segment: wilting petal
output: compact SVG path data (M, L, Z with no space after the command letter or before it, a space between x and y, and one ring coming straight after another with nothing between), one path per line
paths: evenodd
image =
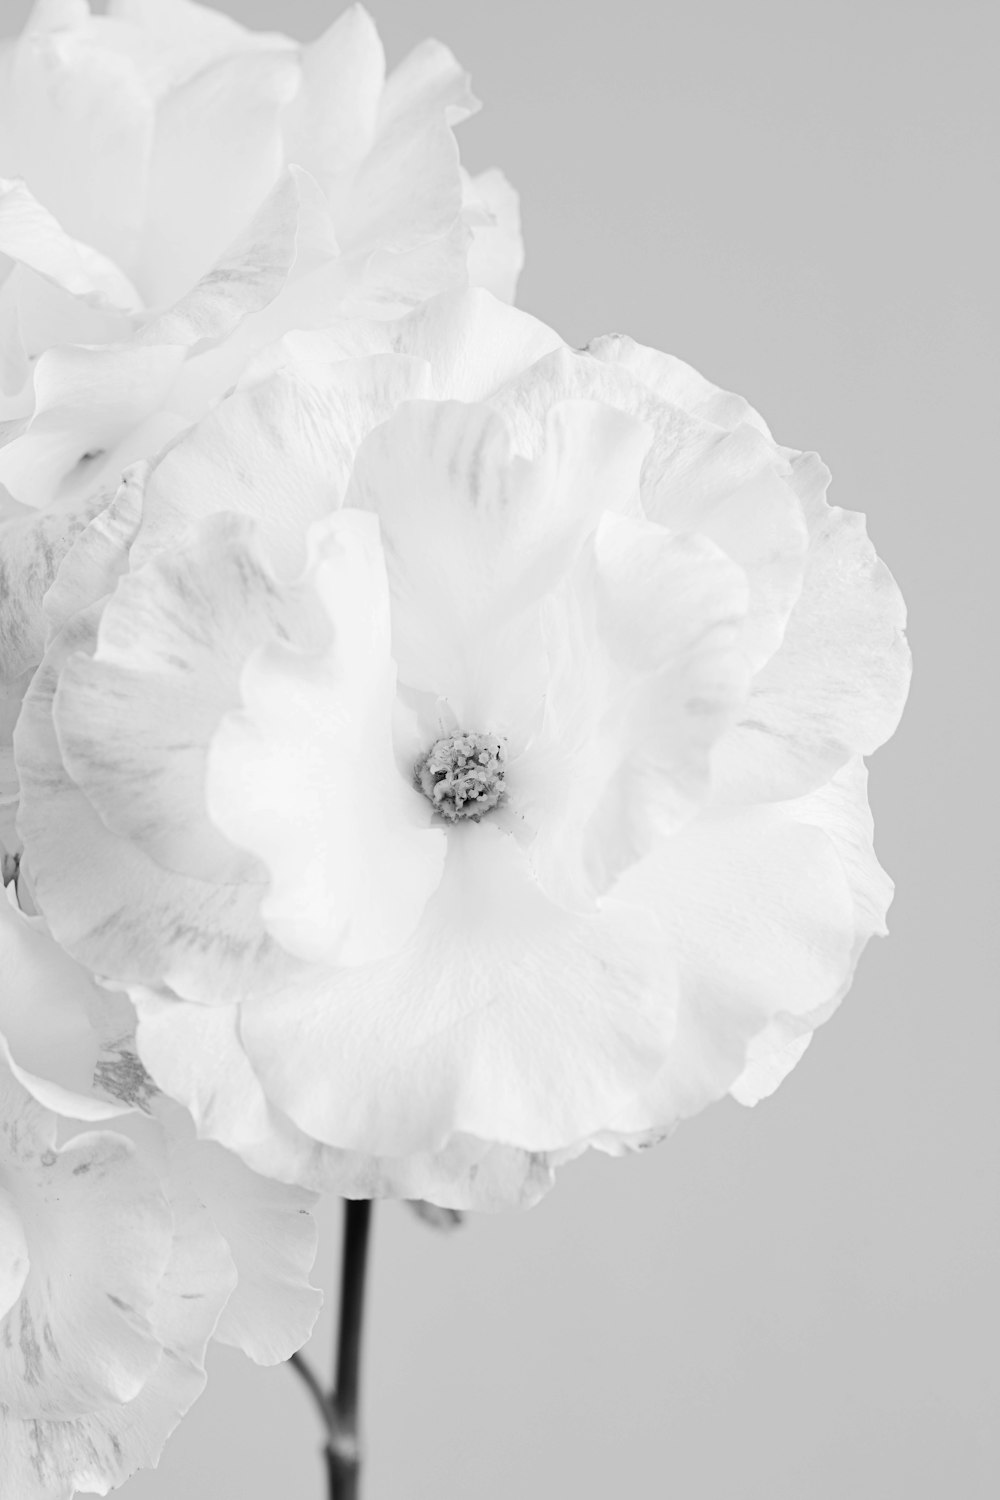
M451 833L444 877L411 941L390 959L350 969L331 969L242 1006L241 1036L269 1097L311 1136L338 1146L383 1155L440 1149L452 1134L463 1133L538 1150L559 1149L592 1132L626 1105L661 1066L673 1029L674 981L670 957L654 924L628 908L611 905L591 918L579 918L554 906L540 893L513 840L484 822ZM609 972L616 974L613 993L606 988Z
M231 716L214 737L206 790L211 817L234 843L259 855L271 873L270 889L260 908L268 929L289 952L312 961L362 964L393 950L411 934L444 866L444 832L428 829L430 807L400 773L393 754L392 723L396 670L389 653L389 597L375 519L348 510L332 517L319 546L315 585L333 628L333 645L323 657L309 657L276 645L251 660L241 677L245 712Z

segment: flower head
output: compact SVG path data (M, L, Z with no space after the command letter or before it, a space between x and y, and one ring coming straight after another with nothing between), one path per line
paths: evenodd
M106 1493L140 1466L155 1464L165 1440L205 1385L204 1352L212 1336L241 1346L262 1363L284 1359L308 1337L320 1298L306 1280L316 1246L308 1195L258 1178L218 1145L197 1141L189 1117L158 1092L134 1053L134 1021L125 998L102 990L52 940L42 924L19 911L10 886L0 901L0 949L6 983L0 1005L0 1491L3 1500L67 1500L79 1488Z
M758 415L675 360L616 338L574 354L543 326L479 293L440 299L397 323L345 323L280 346L265 364L76 539L49 595L51 641L15 732L26 871L57 938L100 974L128 986L139 1013L138 1050L155 1080L191 1108L201 1129L277 1175L357 1193L394 1192L460 1207L530 1200L560 1162L592 1144L611 1151L653 1139L728 1090L748 1103L773 1087L844 993L866 936L881 930L891 888L872 855L862 758L892 730L907 688L901 600L854 515L827 506L823 465L776 445Z

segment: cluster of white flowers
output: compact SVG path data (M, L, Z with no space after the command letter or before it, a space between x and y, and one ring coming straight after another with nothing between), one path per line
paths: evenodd
M443 1207L485 1209L533 1203L572 1156L642 1147L724 1094L751 1104L774 1089L845 993L866 938L882 930L892 887L873 855L864 760L896 727L909 680L902 600L855 513L829 507L822 462L776 444L758 413L675 358L614 336L577 351L511 303L522 258L516 195L497 171L469 178L452 131L477 105L447 48L428 41L389 74L372 20L355 5L309 46L245 28L188 0L113 0L100 18L81 0L40 0L23 34L0 52L0 972L0 1500L65 1500L76 1487L104 1493L157 1453L204 1383L204 1347L213 1336L277 1362L306 1340L319 1298L309 1285L315 1192L424 1199Z

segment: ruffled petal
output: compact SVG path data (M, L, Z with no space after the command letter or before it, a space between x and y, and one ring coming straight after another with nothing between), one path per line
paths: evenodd
M291 49L270 51L246 50L211 62L174 90L159 104L155 139L150 160L147 205L136 279L150 306L167 306L190 289L240 234L275 184L284 164L280 114L299 86L296 54Z
M29 189L25 182L0 178L0 253L27 267L62 290L101 309L133 315L141 310L142 299L118 265L90 245L74 240Z
M53 642L28 691L15 732L15 754L21 785L19 824L26 852L21 871L29 869L36 900L58 942L97 974L140 983L167 982L180 993L211 1003L222 1003L258 977L264 979L285 963L259 922L259 888L251 884L220 885L166 871L132 843L111 833L65 770L52 722L52 703L62 667L74 650L93 651L99 605L74 617Z
M47 629L43 601L61 563L94 514L107 504L107 497L96 496L68 508L42 513L25 509L18 517L0 521L0 691L5 696L21 696L17 690L24 673L38 664L43 653Z
M447 698L465 729L492 730L525 695L525 678L535 670L518 616L537 603L569 567L603 509L638 510L638 472L649 437L643 427L618 413L590 403L566 403L550 413L544 449L534 464L512 456L507 428L488 408L454 403L411 403L371 435L359 452L347 501L379 515L393 604L393 651L404 686Z
M400 402L423 392L426 377L417 362L382 358L329 367L314 362L289 364L257 384L236 391L165 455L152 475L145 499L143 525L131 556L136 567L176 539L190 525L221 509L253 517L258 522L266 553L283 572L296 572L305 562L305 539L309 524L334 510L340 503L358 444L375 425L386 420Z
M839 991L827 998L815 1011L805 1014L783 1014L776 1016L765 1030L753 1039L748 1050L748 1063L729 1091L740 1103L751 1105L772 1093L804 1054L815 1027L830 1017L851 982L853 968L870 936L886 934L886 914L893 896L893 883L879 864L873 849L873 822L867 799L867 771L861 757L855 757L839 770L829 783L804 797L774 805L775 810L791 820L822 829L832 843L851 888L854 905L854 943L852 964Z
M373 20L361 5L355 4L347 8L320 37L303 48L301 57L302 81L298 95L284 118L287 160L299 163L320 180L335 206L339 208L352 185L353 175L374 144L385 81L385 53Z
M143 1060L164 1090L184 1103L195 1119L200 1133L229 1147L256 1172L317 1191L350 1198L419 1198L449 1207L487 1212L532 1206L553 1184L553 1165L546 1156L463 1136L453 1137L439 1152L391 1158L348 1152L324 1145L304 1133L269 1101L239 1039L239 1006L205 1008L136 989L132 992L140 1019L137 1041Z
M869 540L863 515L826 505L823 495L829 475L815 455L799 455L794 464L796 483L806 505L810 528L810 546L800 598L789 620L780 649L756 676L745 716L718 744L713 757L718 802L741 803L792 798L819 787L853 755L871 753L895 730L909 687L910 655L904 634L905 608L899 589Z
M677 532L696 531L712 540L744 569L751 588L743 645L754 667L762 666L777 648L802 585L807 529L785 455L752 423L744 422L731 432L678 405L671 405L621 365L561 347L524 371L493 397L522 452L536 449L552 404L569 399L598 400L647 424L652 436L641 474L642 501L647 516Z
M464 176L466 199L466 218L474 231L468 257L470 285L483 288L504 301L513 303L519 277L524 265L525 254L520 222L519 195L501 171L495 167L473 177Z
M479 289L439 294L401 319L372 321L361 319L339 320L309 338L307 346L317 359L342 360L392 352L426 361L431 382L426 394L437 400L487 401L514 378L548 354L564 347L561 338L532 315L503 303L488 292Z
M26 918L16 906L13 884L0 897L0 951L4 981L0 1004L0 1048L14 1077L36 1100L55 1112L82 1120L105 1120L123 1112L121 1105L93 1097L93 1087L101 1053L101 1040L90 1019L96 991L91 977L54 942L39 920Z
M38 5L14 49L7 81L10 117L16 125L13 174L27 179L35 196L56 218L67 234L102 253L130 274L146 200L146 181L154 131L154 101L133 59L105 45L91 24L87 6Z
M0 1340L0 1403L20 1418L66 1418L134 1399L160 1360L161 1348L151 1322L159 1286L172 1253L173 1215L157 1179L127 1138L108 1132L87 1133L56 1147L55 1117L34 1102L0 1063L0 1101L5 1127L3 1162L5 1189L29 1230L30 1268L20 1298L4 1319Z
M555 907L540 892L514 840L485 821L452 831L444 876L412 940L392 958L351 969L324 969L241 1006L241 1038L270 1099L313 1137L344 1148L385 1155L438 1150L456 1133L541 1151L569 1146L613 1118L661 1067L675 1023L673 963L655 923L629 908L609 903L593 917L580 918Z
M315 962L360 964L385 956L411 935L444 867L444 831L430 829L431 807L401 775L393 754L392 725L396 668L389 654L389 598L375 518L346 510L330 519L319 546L315 585L333 629L333 644L323 657L311 657L277 644L257 655L242 672L243 713L231 715L215 735L209 760L207 794L210 817L234 843L261 857L272 878L260 912L268 929L291 954Z
M388 78L380 103L375 138L335 219L339 240L348 254L399 253L446 234L461 216L462 198L458 148L451 128L479 107L469 90L468 77L445 46L429 40L416 48Z
M511 765L507 779L518 812L535 830L528 854L542 886L553 899L585 911L628 865L648 853L655 839L670 836L708 798L711 745L739 712L749 680L740 633L748 595L744 573L704 537L676 537L661 526L608 512L602 517L581 563L567 607L579 609L582 625L565 620L551 627L544 717L539 731Z
M660 1133L724 1094L744 1070L749 1044L777 1017L808 1017L840 995L854 965L855 907L845 870L829 838L819 829L785 817L772 808L751 808L701 816L624 874L615 893L655 910L678 962L679 998L676 1035L666 1063L653 1085L614 1123L618 1133Z
M227 1243L238 1273L238 1282L222 1313L214 1335L219 1341L239 1347L259 1364L274 1364L284 1360L304 1344L311 1333L323 1299L320 1291L308 1282L318 1246L318 1228L310 1210L317 1200L314 1194L276 1182L250 1171L234 1154L210 1142L192 1140L174 1154L175 1169L186 1175Z
M280 588L261 558L249 524L242 518L223 515L209 518L184 548L162 554L122 579L101 613L94 654L75 653L64 664L54 702L54 723L66 769L111 832L137 846L166 869L217 882L262 881L262 871L218 832L206 816L204 779L207 747L223 716L240 704L240 672L256 648L275 639L293 640L298 648L325 640L321 610L301 588Z
M24 432L0 449L0 479L21 502L38 507L50 504L65 488L68 494L93 492L106 474L115 487L122 465L119 447L138 424L153 413L167 395L185 352L176 346L125 344L101 348L63 347L49 349L38 358L34 371L35 411Z
M0 1443L6 1459L0 1485L1 1500L67 1500L76 1489L106 1494L141 1467L155 1467L167 1438L205 1387L204 1353L216 1320L233 1287L236 1273L228 1248L206 1209L191 1192L179 1185L172 1198L173 1236L171 1252L148 1318L162 1351L154 1369L133 1399L66 1420L11 1421L9 1416Z

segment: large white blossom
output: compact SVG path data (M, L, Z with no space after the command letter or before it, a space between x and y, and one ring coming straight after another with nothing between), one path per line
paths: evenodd
M257 360L235 390L149 469L133 469L112 504L81 529L45 598L48 644L15 730L24 874L57 939L94 972L128 987L139 1013L138 1050L155 1081L191 1109L199 1128L272 1175L353 1194L402 1194L462 1207L529 1201L546 1187L554 1165L591 1145L614 1151L650 1141L727 1091L748 1104L774 1088L845 992L864 941L883 927L892 887L873 856L863 759L893 731L908 685L901 599L856 514L827 505L821 461L776 445L758 414L675 359L615 337L572 352L546 327L481 292L443 296L400 320L352 320L288 337Z
M67 1500L78 1489L105 1494L139 1467L156 1464L164 1441L205 1386L205 1347L213 1336L268 1364L286 1358L308 1338L321 1298L307 1281L317 1242L309 1194L258 1177L219 1145L198 1141L186 1112L159 1094L134 1053L133 1020L127 1001L102 989L51 939L42 922L19 911L12 885L0 894L0 1187L0 1497L4 1500Z
M317 41L303 47L281 35L259 34L189 0L112 0L106 16L91 16L86 0L39 0L21 37L0 48L0 846L14 851L11 728L44 640L43 596L74 537L109 500L128 461L157 454L229 388L259 349L289 329L316 328L344 311L394 317L434 293L475 283L512 297L522 257L516 195L497 170L472 179L461 169L453 127L477 108L467 76L444 45L428 40L388 75L375 24L360 6L349 7Z

